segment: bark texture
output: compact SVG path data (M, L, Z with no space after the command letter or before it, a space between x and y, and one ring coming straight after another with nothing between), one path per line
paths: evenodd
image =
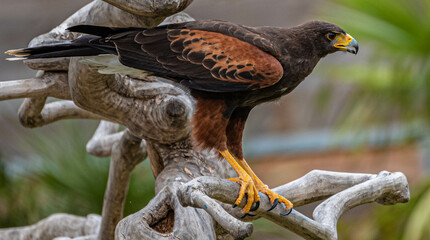
M190 138L190 121L194 108L194 99L182 87L165 79L154 77L133 78L118 74L100 74L97 68L82 63L82 58L58 58L24 61L29 68L40 70L34 79L0 82L0 100L26 98L19 110L19 119L25 127L38 127L58 120L74 118L95 119L101 120L98 128L87 144L87 152L98 157L111 156L110 171L103 206L102 216L90 215L85 218L61 214L56 214L31 226L0 230L0 239L26 240L35 239L101 239L105 240L116 239L242 239L252 235L253 225L249 221L263 217L290 230L307 239L337 239L336 225L341 214L349 209L364 203L375 202L387 205L409 201L408 181L402 173L358 174L329 172L315 170L301 178L274 189L298 206L325 199L315 210L313 220L294 210L287 216L282 216L283 211L281 205L269 212L270 204L267 196L261 195L261 205L254 215L239 221L240 210L231 207L239 191L239 185L223 179L234 175L226 162L218 159L216 154L209 152L197 152L193 150ZM80 36L65 30L69 26L80 24L89 24L119 27L151 27L161 23L179 22L193 20L186 13L178 13L190 4L191 0L152 1L148 0L95 0L78 11L50 32L34 38L29 45L34 46L50 43L57 43ZM148 155L153 173L156 178L155 189L156 195L145 208L125 218L122 215L131 172L138 163L145 160ZM53 97L60 100L46 104L47 97ZM123 131L119 131L121 125L127 128Z

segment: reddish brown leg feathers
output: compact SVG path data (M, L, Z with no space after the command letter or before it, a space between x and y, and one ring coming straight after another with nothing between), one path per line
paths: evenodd
M232 114L228 123L227 130L226 128L227 144L228 150L231 152L236 159L242 159L243 157L242 146L242 138L246 120L251 109L252 108L237 108Z
M220 151L227 149L227 138L225 133L228 121L224 116L224 112L226 111L227 107L224 100L209 99L197 98L196 109L192 119L193 130L192 131L192 137L194 146L198 149L215 149Z

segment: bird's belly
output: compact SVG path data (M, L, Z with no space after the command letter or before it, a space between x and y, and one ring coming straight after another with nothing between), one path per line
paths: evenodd
M277 84L266 88L255 90L246 91L238 92L228 92L222 93L212 92L208 92L196 90L192 90L191 93L194 97L198 98L215 99L221 99L225 101L227 105L232 108L243 107L255 107L255 106L265 102L275 101L285 95L289 93L300 83L302 79L295 81L293 81L290 77L288 81L286 78L280 80Z
M266 102L275 101L282 97L283 96L291 92L298 84L299 83L295 84L282 84L250 92L245 96L241 99L239 100L241 104L240 105L245 107L254 106Z
M275 93L277 94L265 95L259 95L254 97L254 96L247 98L246 98L242 100L240 105L243 106L255 106L262 103L266 102L275 101L282 97L284 95L281 93Z

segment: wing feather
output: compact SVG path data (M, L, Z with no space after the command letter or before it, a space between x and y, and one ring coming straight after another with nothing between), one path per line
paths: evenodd
M116 38L112 36L113 41L117 47L121 62L135 68L151 71L159 75L172 78L193 89L212 92L222 92L243 91L268 87L279 81L283 75L283 68L277 59L266 51L252 44L254 41L266 48L270 48L270 41L253 32L247 34L235 29L238 25L222 25L217 28L217 32L200 29L194 29L186 28L187 25L174 24L151 29L146 29ZM233 36L237 32L239 36L248 38L247 42ZM228 36L220 31L229 32ZM134 44L129 44L131 39ZM141 57L141 62L137 61Z

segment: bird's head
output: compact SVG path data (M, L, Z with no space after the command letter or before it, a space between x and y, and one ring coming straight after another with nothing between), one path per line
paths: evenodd
M341 28L336 25L327 22L321 21L314 21L303 24L299 27L305 30L302 32L307 35L306 39L311 39L314 46L319 52L319 55L322 56L339 51L343 51L355 54L357 54L359 47L357 42L352 36L348 34Z

